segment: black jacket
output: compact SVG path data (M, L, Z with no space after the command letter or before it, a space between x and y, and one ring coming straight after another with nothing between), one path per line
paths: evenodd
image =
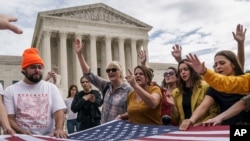
M80 122L88 122L90 120L100 120L101 118L101 113L98 107L100 107L102 104L102 100L100 92L96 90L92 90L88 93L83 92L85 91L80 91L74 98L71 106L71 110L75 113L79 113L77 115L77 120ZM89 101L85 101L82 97L88 94L94 94L95 98L95 102L93 103Z

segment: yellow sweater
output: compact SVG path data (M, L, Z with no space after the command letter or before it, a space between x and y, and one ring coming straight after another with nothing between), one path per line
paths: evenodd
M128 106L127 113L128 111L129 121L130 121L134 123L143 124L153 124L160 125L162 124L161 119L161 103L154 109L149 108L144 102L143 100L139 102L136 101L136 97L135 90L128 95ZM147 90L150 94L155 93L159 94L161 97L162 99L162 94L160 88L157 86L149 86L148 90Z
M242 93L249 94L250 92L250 74L248 74L237 76L227 76L215 73L215 72L209 69L208 68L206 72L203 76L203 79L212 87L218 91L225 92L230 94L237 93Z

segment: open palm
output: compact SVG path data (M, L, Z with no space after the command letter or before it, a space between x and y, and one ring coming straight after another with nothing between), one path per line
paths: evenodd
M238 42L241 42L245 40L245 36L247 29L245 29L244 31L243 26L244 25L238 24L236 28L236 32L232 32L233 34L234 39Z
M182 47L180 45L176 44L172 47L173 51L171 52L173 57L176 58L180 58L181 57Z
M200 74L204 74L206 70L204 62L201 63L197 56L194 54L193 56L190 52L187 56L188 61L185 61L185 63L192 67L196 72Z
M81 53L82 51L83 45L80 40L81 39L76 39L74 43L74 45L76 53Z

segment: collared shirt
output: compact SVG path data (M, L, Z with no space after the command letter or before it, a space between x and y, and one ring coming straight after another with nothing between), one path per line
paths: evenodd
M91 72L87 73L84 73L84 76L96 87L102 92L107 85L109 84L109 88L106 92L103 102L101 120L101 122L104 123L108 122L115 119L119 114L124 114L127 110L127 97L130 91L131 92L132 91L132 87L127 83L125 82L120 85L120 86L113 90L112 89L112 85L110 82L110 81L104 79L96 75Z

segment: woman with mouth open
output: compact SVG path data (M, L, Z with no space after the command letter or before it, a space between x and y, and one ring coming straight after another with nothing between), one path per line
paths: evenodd
M133 90L132 89L130 85L124 81L123 69L122 68L121 64L117 61L113 61L109 62L106 68L106 72L109 79L109 80L100 77L92 72L85 59L82 51L84 46L81 41L80 39L76 39L74 43L76 54L79 60L83 74L88 80L90 82L102 92L104 97L103 96L103 101L101 117L101 122L102 124L110 121L115 119L119 114L123 114L127 109L127 99L128 93Z
M180 127L181 130L186 130L191 126L201 117L205 114L213 104L218 104L220 111L218 112L222 113L232 106L234 104L244 97L245 96L239 93L235 94L230 94L220 91L215 90L213 87L210 87L206 93L206 95L203 101L195 110L192 115L189 119L184 120ZM236 55L231 51L227 50L225 50L217 52L214 58L214 71L219 74L227 76L236 76L244 74L244 73L238 60ZM243 111L236 116L235 116L221 122L220 124L225 125L249 123L248 117L250 116L250 112L247 112ZM214 123L213 124L214 119L217 119L217 115L216 117L210 119L202 123L204 125L213 125Z
M193 122L197 121L204 113L206 111L207 111L211 104L216 103L218 104L221 113L217 116L202 123L204 125L216 125L220 124L224 125L235 124L245 124L245 123L249 124L249 120L250 112L244 111L245 106L245 102L249 98L243 96L240 91L234 91L230 90L235 88L231 85L227 82L236 82L234 81L224 81L228 86L228 91L224 91L220 89L216 89L216 87L224 86L220 83L209 83L209 80L208 83L210 86L209 90L208 90L203 102L199 106L193 113L190 119L185 120L180 127L180 130L187 130L191 126ZM245 59L244 46L245 36L247 29L242 27L244 26L240 24L237 24L235 32L232 32L234 38L238 45L237 58L233 51L225 50L217 52L214 58L214 72L216 75L215 79L217 82L219 78L224 77L231 77L238 76L243 74ZM195 55L190 54L187 55L188 61L186 63L196 70L199 74L204 74L197 71L197 67L194 67L194 64L198 64L198 61ZM207 78L211 79L213 77L208 77L203 75L203 79L207 81ZM203 67L202 70L206 70Z
M160 125L162 124L161 117L161 108L162 94L160 88L157 86L151 85L153 76L152 73L149 68L148 68L144 66L138 66L134 68L134 73L132 73L129 69L128 72L129 74L125 77L130 85L134 88L134 92L133 90L128 96L128 105L127 112L123 114L116 117L116 119L119 119L128 120L129 122L141 124L149 124Z

